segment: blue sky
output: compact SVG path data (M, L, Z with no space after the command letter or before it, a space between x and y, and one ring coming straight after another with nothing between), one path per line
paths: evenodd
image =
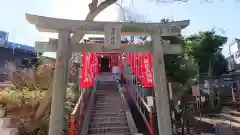
M240 20L240 11L238 11L240 6L240 0L216 0L212 3L207 3L202 0L189 0L189 2L185 3L178 2L170 4L158 4L149 1L153 0L123 0L124 5L138 13L146 17L146 20L150 21L154 21L158 22L162 18L169 18L173 20L181 20L190 19L190 25L183 31L183 35L187 35L195 33L201 30L208 30L214 28L218 31L217 32L229 38L228 43L224 48L223 53L224 55L228 55L228 45L232 42L234 38L239 37L240 39L240 26L239 28ZM10 41L12 41L33 46L36 40L46 40L50 37L57 37L54 34L40 33L31 25L26 22L24 14L29 13L53 17L59 17L69 19L84 19L88 11L88 4L91 0L0 0L1 4L1 10L0 15L1 19L0 24L0 30L6 31L10 33L9 37ZM117 6L113 5L97 17L96 20L111 21L116 21L119 17L119 10Z

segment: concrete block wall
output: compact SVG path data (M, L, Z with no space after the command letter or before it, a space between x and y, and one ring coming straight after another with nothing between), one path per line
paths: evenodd
M11 128L11 118L0 118L0 135L17 135L17 128Z

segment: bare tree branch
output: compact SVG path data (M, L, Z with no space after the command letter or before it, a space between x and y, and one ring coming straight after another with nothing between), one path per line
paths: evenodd
M136 23L137 22L146 22L146 17L145 17L142 15L132 11L126 7L125 7L118 3L115 3L118 7L119 5L121 17L122 18L124 22ZM148 36L132 36L131 39L132 40L134 40L134 37L135 37L141 40L141 41L145 41L147 40ZM126 36L124 39L127 40L128 40ZM131 42L133 41L129 41Z
M95 8L96 9L98 5L98 0L92 0L92 1L89 5L89 12L93 12Z
M90 9L88 14L85 20L92 20L101 12L109 6L116 2L118 0L105 0L98 5L98 0L92 0L92 3L89 4L89 9ZM78 42L82 39L85 34L85 33L81 31L78 31L72 36L71 41L74 42Z

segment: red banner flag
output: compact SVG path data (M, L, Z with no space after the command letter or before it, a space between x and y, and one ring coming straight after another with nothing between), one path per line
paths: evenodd
M93 84L92 80L93 81L90 74L91 70L90 72L90 65L89 60L90 56L89 58L89 53L81 53L82 59L82 65L81 65L82 67L80 81L80 86L83 88L89 87L93 85Z
M88 61L89 71L89 75L91 80L90 84L91 82L90 86L93 86L94 84L94 60L93 62L94 58L93 60L94 54L93 53L89 53L88 56Z
M96 53L94 53L94 75L96 76L99 72L98 63L99 65L98 61L98 57Z
M123 73L123 66L122 57L122 53L118 53L119 61L120 74L121 73Z
M139 79L139 83L143 86L144 85L143 81L144 77L143 78L144 75L143 62L144 55L142 54L140 54L139 57L139 73L138 77Z
M143 74L143 86L146 87L150 87L150 88L154 87L153 79L152 64L152 55L150 54L144 54L143 59L143 70L142 68L143 72L142 70Z
M135 54L131 54L131 64L132 74L135 75L136 73L136 59Z
M137 53L135 56L135 62L136 60L135 65L136 76L138 77L138 81L139 79L139 68L140 64L139 61L140 63L139 59L140 61L139 56L141 56Z

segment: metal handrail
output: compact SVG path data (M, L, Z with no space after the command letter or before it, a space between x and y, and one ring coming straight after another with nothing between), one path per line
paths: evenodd
M86 114L85 118L84 118L83 122L82 131L81 129L80 135L87 135L88 129L89 129L89 125L91 121L89 120L91 120L91 116L92 110L94 106L95 100L96 87L98 82L97 82L95 77L94 84L94 85L92 89L92 92L89 99L89 103L85 112Z
M133 98L134 103L135 101L135 106L136 106L140 114L141 115L144 122L147 127L148 131L149 131L150 135L153 135L154 134L153 125L152 126L153 120L153 114L152 110L147 104L141 96L139 92L137 87L130 82L132 81L130 81L126 78L130 85L129 84L126 88L126 93L132 98ZM149 120L146 118L145 110L144 112L141 108L142 106L146 108L148 110ZM131 92L130 90L131 88Z
M74 135L78 134L79 131L78 128L81 128L83 115L85 114L83 114L84 106L84 99L83 99L85 92L82 92L80 96L77 103L74 108L71 114L70 115L70 128L69 126L70 135Z
M83 133L81 132L86 132L86 127L88 130L88 124L85 123L88 122L89 116L90 118L92 107L91 109L92 105L93 107L95 94L96 88L96 81L94 81L94 85L92 89L91 88L91 93L88 93L88 91L82 92L79 98L77 103L74 108L70 116L70 123L69 127L70 135L78 135ZM84 97L87 96L86 98ZM84 135L86 135L85 133Z
M152 110L147 104L141 96L139 92L139 89L135 86L133 86L133 88L136 93L136 99L135 104L138 110L144 121L144 123L145 123L150 134L151 135L155 134L153 132L152 120L153 118ZM146 113L143 109L142 111L142 106L146 108L148 110L149 120L146 118Z
M137 131L136 125L132 116L131 111L128 105L125 97L123 92L121 90L120 92L119 86L120 88L119 84L117 84L118 86L118 90L120 94L121 101L124 107L125 112L128 125L130 129L131 134L133 135L138 134L138 129Z

